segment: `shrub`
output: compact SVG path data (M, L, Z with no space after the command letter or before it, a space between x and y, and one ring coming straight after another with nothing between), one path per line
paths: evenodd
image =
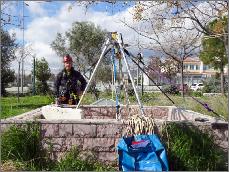
M11 126L10 129L5 132L2 136L1 153L2 153L1 156L2 160L9 160L7 159L16 160L21 160L26 161L34 158L39 152L38 147L39 149L39 132L38 125L34 124L28 124L24 127L18 127L15 125Z
M225 154L214 142L212 138L209 134L201 132L197 127L193 126L188 126L184 124L182 126L174 123L167 126L167 131L164 129L163 132L163 136L166 135L165 132L170 136L166 137L162 137L162 139L166 144L169 162L169 169L173 171L179 170L180 171L204 171L223 170L227 170L226 164L227 160Z
M179 93L179 88L178 90L177 86L173 85L166 85L162 87L162 90L167 93L175 95L178 95Z
M191 91L191 96L198 97L204 96L203 95L202 91L193 91L192 93Z
M1 160L2 160L9 163L11 159L12 160L16 166L19 167L18 164L24 164L22 165L20 170L38 170L49 169L52 164L51 160L47 159L46 155L40 146L40 129L38 124L32 123L27 123L20 127L15 125L12 126L6 131L2 134L1 153Z
M206 93L220 93L221 91L221 84L219 79L212 78L208 78L205 82L204 80L204 85L203 92ZM224 87L225 92L228 92L228 81L225 80Z
M96 162L95 156L90 154L90 155L83 156L85 157L80 156L80 151L75 147L71 149L70 152L65 155L56 165L54 169L56 171L106 171L115 170L114 168L100 164L101 163Z

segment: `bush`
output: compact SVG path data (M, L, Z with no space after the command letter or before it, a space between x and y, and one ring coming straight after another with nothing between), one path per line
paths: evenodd
M191 96L198 97L204 96L203 95L202 91L193 91L192 93L191 91Z
M1 160L2 160L7 163L11 162L11 159L14 163L14 166L22 168L18 170L38 170L49 169L52 164L51 160L47 160L46 156L43 150L41 149L40 144L40 129L38 124L32 123L28 123L26 124L22 124L25 126L19 126L21 127L14 125L12 126L6 131L2 134L1 153ZM18 165L18 164L24 164L19 166Z
M80 156L80 151L75 147L73 148L72 148L70 152L65 155L56 165L54 169L56 171L106 171L115 170L114 168L107 166L107 167L99 163L97 163L94 155L89 154L85 156Z
M56 162L51 160L48 155L40 146L40 129L38 124L29 123L27 124L22 124L25 126L20 126L13 125L6 131L2 135L1 154L1 158L2 162L1 169L8 171L24 170L29 171L33 170L34 171L45 171L49 170L62 171L96 171L102 171L115 170L114 168L104 165L100 163L96 162L95 156L88 156L84 158L80 155L80 151L75 148L72 149L60 162L56 161Z
M209 78L205 81L204 82L204 87L202 91L205 93L220 93L221 91L221 86L220 79L210 78ZM226 92L228 92L228 81L225 81L224 86L225 93Z
M162 87L162 90L167 93L175 95L178 95L179 93L179 88L178 90L177 86L173 85L166 85Z
M227 157L223 151L215 144L212 138L209 134L201 132L198 128L194 126L190 126L183 124L182 126L174 123L167 126L167 132L164 128L163 132L163 136L167 135L168 132L169 137L162 137L162 139L166 144L169 162L169 169L172 171L204 171L225 170L227 169L226 165Z
M43 82L43 83L39 81L37 81L36 84L36 94L40 95L44 95L51 94L51 91L48 84L46 83L48 82Z
M39 132L38 125L28 124L24 127L21 127L13 126L2 135L2 148L1 155L2 160L9 160L7 159L15 160L19 160L26 161L34 158L39 152L38 147L39 149Z

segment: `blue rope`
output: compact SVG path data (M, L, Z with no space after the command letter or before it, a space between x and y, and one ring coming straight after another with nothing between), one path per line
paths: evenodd
M112 57L114 68L114 84L115 84L117 75L116 72L115 56L115 50L113 47L112 52ZM115 87L116 101L116 113L119 114L119 106L120 108L119 103L119 98L118 97L116 88Z

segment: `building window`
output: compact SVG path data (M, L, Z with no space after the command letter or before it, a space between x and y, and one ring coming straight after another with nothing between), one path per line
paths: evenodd
M200 70L200 66L198 65L196 65L196 70Z
M203 65L203 70L208 70L209 68L209 66L207 65Z
M194 65L191 64L190 66L190 70L194 70Z
M184 64L184 69L188 70L186 69L188 69L188 64Z

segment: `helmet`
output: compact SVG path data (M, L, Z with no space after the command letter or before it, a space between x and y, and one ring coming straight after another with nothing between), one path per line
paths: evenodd
M66 62L72 62L72 57L68 54L64 56L63 60L64 64Z

